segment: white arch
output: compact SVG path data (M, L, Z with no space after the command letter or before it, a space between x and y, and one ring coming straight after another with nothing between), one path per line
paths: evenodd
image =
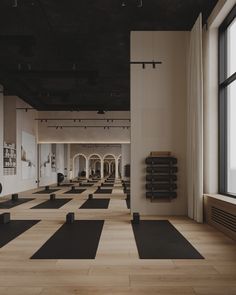
M73 163L75 159L75 158L79 156L83 156L85 159L85 160L89 159L82 153L77 153L79 154L75 154L73 158Z
M122 155L120 154L117 158L117 160L121 160Z
M93 156L97 156L102 162L102 158L99 154L95 153L93 153L88 156L88 160L90 160Z
M115 155L111 153L108 153L103 156L103 160L105 160L106 157L109 156L113 157L115 161L116 158Z
M77 153L79 154L75 154L72 160L72 165L73 177L76 177L78 175L75 175L75 159L80 156L84 157L86 163L88 161L87 157L82 153Z

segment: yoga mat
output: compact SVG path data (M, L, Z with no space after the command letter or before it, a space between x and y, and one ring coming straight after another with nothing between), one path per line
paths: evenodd
M107 209L109 205L110 199L89 199L87 200L86 200L80 208L81 209Z
M107 184L103 184L100 186L105 187L113 187L114 184L112 183L109 184L105 183Z
M51 189L47 190L43 189L45 190L41 190L37 192L32 193L35 194L50 194L59 190L61 189Z
M97 189L95 192L95 194L112 194L112 189Z
M95 259L98 246L104 222L103 220L77 220L70 224L63 224L55 233L30 259Z
M132 223L132 226L139 255L139 259L204 259L203 257L182 235L168 220L146 220L136 224Z
M79 187L90 187L94 185L95 184L89 183L84 183L79 185L81 186Z
M17 206L24 203L34 200L33 198L19 198L19 199L15 201L9 200L5 201L0 203L0 209L9 209Z
M74 190L70 190L66 192L63 193L65 194L79 194L84 192L85 191L87 190L85 189L76 189Z
M73 199L69 198L65 199L67 198L60 198L62 199L48 200L33 207L30 209L56 209L60 208Z
M39 222L41 220L11 220L10 223L4 224L0 224L0 247L2 247L14 239Z
M61 184L56 187L70 187L74 185L74 183L63 183L65 184Z

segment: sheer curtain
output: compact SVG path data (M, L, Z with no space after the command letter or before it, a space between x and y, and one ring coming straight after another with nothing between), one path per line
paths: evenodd
M194 25L190 34L190 40L188 62L188 84L187 107L187 182L188 204L188 216L198 222L203 222L203 71L202 48L202 15L200 14Z

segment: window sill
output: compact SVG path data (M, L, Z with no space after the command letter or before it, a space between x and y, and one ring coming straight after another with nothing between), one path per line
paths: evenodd
M218 194L204 194L204 197L208 197L220 200L231 204L236 205L236 198L233 198L226 196Z

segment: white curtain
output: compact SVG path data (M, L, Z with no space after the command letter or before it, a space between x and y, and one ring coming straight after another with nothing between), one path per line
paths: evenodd
M190 33L190 39L188 67L188 85L187 108L187 183L188 205L188 216L198 222L203 222L203 71L202 48L202 15L200 14Z

